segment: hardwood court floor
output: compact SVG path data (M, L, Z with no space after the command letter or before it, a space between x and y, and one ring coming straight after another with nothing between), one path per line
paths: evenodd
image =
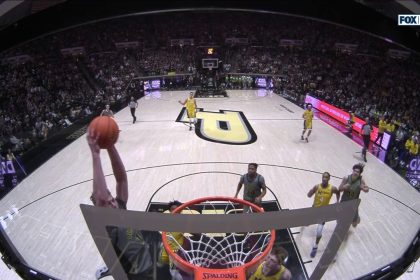
M197 99L198 106L206 111L230 110L243 112L256 134L258 140L248 145L229 145L203 140L181 123L175 122L182 108L176 101L187 97L188 92L154 92L139 100L138 121L134 125L127 107L114 116L122 131L116 146L124 161L128 176L130 196L127 209L144 211L153 195L153 201L185 200L210 195L234 195L239 177L225 172L241 174L246 173L248 161L262 164L257 171L264 176L270 191L265 199L277 198L282 208L296 209L310 206L313 201L305 196L310 188L321 181L321 173L328 170L334 177L330 181L337 186L343 176L350 174L352 165L361 160L357 153L362 148L320 120L314 120L314 130L309 143L300 141L303 110L285 99L264 90L228 91L229 98ZM61 279L94 279L95 270L104 264L82 217L79 204L90 204L92 171L90 154L85 138L81 137L68 146L35 171L0 201L0 215L4 216L14 206L21 210L12 220L7 220L7 234L28 263L44 272ZM369 193L361 195L362 201L359 210L362 220L357 229L351 229L349 236L340 249L337 260L326 272L324 279L351 279L366 274L399 258L406 249L420 226L420 216L394 198L420 213L419 194L391 169L369 154L368 162L363 175L367 183L372 189ZM314 240L316 225L303 228L293 228L292 232L300 232L294 236L303 261L310 260L309 253ZM335 222L326 223L317 258L304 266L310 275L330 236ZM102 152L102 161L106 175L112 172L106 152ZM172 179L197 172L209 172L184 177L157 190ZM115 195L114 179L110 175L107 180L111 190Z

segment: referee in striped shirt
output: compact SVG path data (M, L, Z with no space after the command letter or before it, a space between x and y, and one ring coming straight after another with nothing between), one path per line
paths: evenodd
M131 112L131 114L133 118L133 125L136 121L136 118L135 113L136 109L138 106L138 102L134 100L134 97L131 97L131 99L129 103L129 107Z
M361 130L364 146L362 150L362 155L365 162L367 162L367 160L366 156L370 141L370 135L373 129L370 123L370 122L369 118L366 118L365 123L362 127Z

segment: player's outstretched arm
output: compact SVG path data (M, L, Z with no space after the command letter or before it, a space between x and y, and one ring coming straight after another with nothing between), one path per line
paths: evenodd
M103 202L107 200L109 193L106 183L101 163L100 154L100 149L97 143L98 137L92 130L88 130L87 135L87 141L90 148L91 152L93 167L93 196L96 201L95 205L101 206Z
M116 181L116 198L126 202L128 201L128 183L126 171L123 163L119 154L114 145L111 146L111 147L107 149L108 153L112 166L113 171Z

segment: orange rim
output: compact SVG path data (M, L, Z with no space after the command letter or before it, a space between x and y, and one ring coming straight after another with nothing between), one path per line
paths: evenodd
M269 241L264 251L260 255L244 265L232 268L222 269L218 269L204 268L193 265L179 256L179 255L172 251L168 244L167 239L166 233L164 230L162 233L162 239L163 245L166 251L171 258L175 265L179 268L188 273L195 274L195 280L203 278L196 278L203 273L209 273L218 274L219 280L228 279L233 279L231 278L220 278L219 276L227 275L227 276L231 275L228 273L239 273L238 279L245 279L245 270L257 265L268 255L270 251L273 246L275 239L275 230L271 229L270 232L271 236ZM221 196L219 197L207 197L195 199L187 202L177 207L171 214L175 214L179 213L184 209L192 205L200 204L200 203L208 201L229 201L249 206L257 213L262 213L265 211L263 209L252 203L241 199L236 198L226 197Z

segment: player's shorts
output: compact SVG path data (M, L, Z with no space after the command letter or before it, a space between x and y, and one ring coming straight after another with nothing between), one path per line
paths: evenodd
M253 197L243 197L243 200L250 202L260 207L262 206L261 203L256 203L255 200L257 196ZM249 206L245 205L243 207L243 213L246 213L250 212L251 208Z
M303 128L306 129L312 129L312 122L310 122L304 121Z
M196 116L196 114L195 109L187 109L187 117L190 118L195 118Z
M362 135L363 140L364 144L364 147L367 147L365 148L369 147L370 141L370 135Z

